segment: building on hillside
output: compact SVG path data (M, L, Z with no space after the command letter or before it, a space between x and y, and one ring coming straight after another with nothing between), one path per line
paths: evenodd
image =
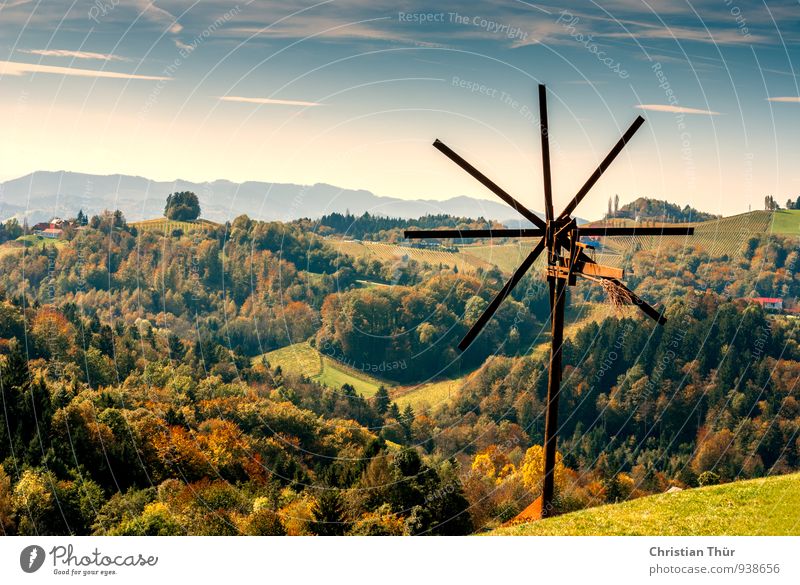
M37 235L41 235L41 231L42 232L50 227L50 223L48 222L40 222L36 224L32 227L32 229L33 233Z
M783 311L783 299L779 298L767 297L757 297L749 299L749 300L760 305L767 310L772 310Z
M45 238L50 239L56 239L60 238L63 233L63 230L58 228L49 227L46 229L41 231L39 235Z

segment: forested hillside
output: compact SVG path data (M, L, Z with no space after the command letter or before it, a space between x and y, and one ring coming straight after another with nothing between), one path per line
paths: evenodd
M455 343L500 288L506 277L497 269L466 273L416 261L384 262L342 255L326 240L299 225L251 221L246 215L220 227L168 234L135 229L118 213L104 213L51 246L36 242L0 253L0 381L6 424L0 436L0 527L8 534L465 534L511 520L537 497L541 480L546 358L531 349L547 340L546 287L537 276L525 278L467 354L458 355ZM723 259L702 251L631 252L625 260L636 269L629 283L651 302L666 306L667 326L658 328L638 317L618 315L579 327L566 345L557 485L559 510L565 511L662 492L671 485L693 486L789 472L800 468L800 408L797 397L800 368L800 323L789 315L767 313L744 298L779 291L788 301L798 293L795 241L764 235ZM455 390L434 403L400 408L385 388L366 398L351 385L311 380L312 371L285 370L261 355L306 340L327 358L356 369L366 366L388 386L459 378ZM578 286L572 297L598 302L588 290Z

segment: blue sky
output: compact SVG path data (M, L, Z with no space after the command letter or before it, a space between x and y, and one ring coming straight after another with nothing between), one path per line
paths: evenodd
M388 1L254 2L107 0L66 2L0 1L0 105L6 113L0 145L0 180L16 177L37 169L136 174L162 180L258 180L301 183L325 182L399 197L440 199L462 194L488 198L492 196L429 145L437 136L529 205L541 210L541 181L536 84L548 84L556 207L567 201L636 116L642 114L647 122L577 212L584 217L598 217L616 192L624 202L643 195L667 199L725 215L760 208L767 193L781 202L800 195L798 56L800 3L795 0L759 2L725 1L621 0L564 4Z

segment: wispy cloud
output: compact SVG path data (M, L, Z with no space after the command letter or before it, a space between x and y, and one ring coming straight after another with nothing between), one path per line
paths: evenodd
M309 107L320 106L324 104L314 102L295 100L289 100L266 98L259 98L236 96L222 96L218 98L222 101L248 103L264 105L279 105L294 106Z
M637 27L630 27L628 32L609 32L599 35L608 38L629 38L634 37L640 39L686 41L732 45L739 44L765 43L771 41L768 36L753 33L743 34L738 29L716 29L694 28L675 26L657 26L648 25Z
M636 106L636 108L645 110L681 114L712 115L710 116L719 115L721 114L719 112L701 109L692 108L680 106L661 104L641 104Z
M776 97L770 97L766 99L771 102L794 103L800 103L800 96L780 96Z
M19 76L32 73L40 73L82 77L147 80L168 80L171 78L166 77L132 74L118 72L99 70L55 66L7 61L0 61L0 76Z
M142 11L143 15L149 20L153 22L166 24L168 32L175 34L179 33L183 30L183 26L177 22L176 18L169 12L155 5L154 1L148 0L136 0L136 5L138 9Z
M57 49L34 49L28 50L18 49L17 52L48 57L60 57L87 60L123 61L129 61L125 58L111 54L107 54L92 52Z

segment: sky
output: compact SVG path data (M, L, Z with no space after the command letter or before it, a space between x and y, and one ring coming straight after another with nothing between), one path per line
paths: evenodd
M575 213L584 218L600 217L615 194L623 203L644 195L727 215L763 208L765 194L781 203L800 194L800 49L800 3L796 0L757 1L729 0L622 0L544 4L521 1L469 2L394 0L268 1L0 0L0 181L40 170L139 175L154 179L261 181L307 184L325 183L403 198L444 199L462 194L489 199L494 196L430 146L437 137L530 207L543 209L537 85L547 84L555 208L563 208L638 114L647 121Z

